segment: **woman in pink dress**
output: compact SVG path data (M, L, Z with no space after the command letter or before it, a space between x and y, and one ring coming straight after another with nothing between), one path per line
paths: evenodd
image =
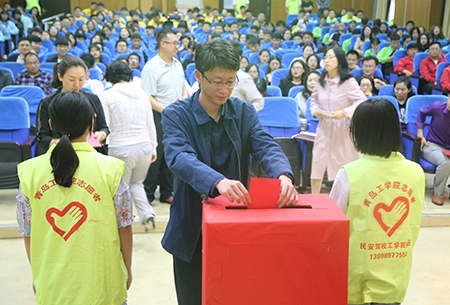
M339 47L335 46L327 50L324 56L325 69L319 79L312 94L310 110L314 117L321 117L318 127L313 149L313 153L311 179L311 191L314 195L320 193L324 172L327 170L328 180L333 181L340 167L359 158L359 154L355 149L349 134L349 124L354 111L359 104L367 99L354 77L349 73L346 59L344 51Z

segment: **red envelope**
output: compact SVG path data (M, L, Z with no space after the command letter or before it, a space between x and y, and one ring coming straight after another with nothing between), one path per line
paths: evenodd
M449 156L450 156L450 151L442 151L444 155Z
M250 181L250 191L249 191L252 202L248 206L249 209L277 208L277 201L279 197L281 180L277 179L265 178L251 178Z
M97 148L95 147L100 147L102 146L100 142L95 137L93 132L91 132L88 136L86 140L86 142L88 142L92 147Z
M347 305L348 271L349 220L327 195L299 195L298 203L292 208L274 209L246 209L243 205L228 201L223 195L203 203L203 217L202 234L203 238L202 305L270 305L277 304L290 305L309 304L320 305Z

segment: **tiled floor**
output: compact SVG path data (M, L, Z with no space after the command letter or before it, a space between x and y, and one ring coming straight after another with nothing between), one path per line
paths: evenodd
M169 305L176 304L176 300L172 270L172 257L162 249L160 243L165 223L169 216L169 205L156 203L155 208L159 222L157 233L141 234L134 234L133 272L134 280L129 293L129 304L154 304ZM450 304L450 286L449 282L450 268L450 227L422 227L414 252L414 256L411 280L404 305L435 305ZM31 273L21 237L12 239L0 239L0 305L27 305L36 304L31 288ZM5 191L0 189L0 228L15 225L15 205L14 198L16 190ZM428 208L422 215L427 216L439 215L450 220L450 200L447 199L443 207L437 207L431 203L432 177L427 175L426 204ZM139 224L135 224L133 228L135 232L143 231ZM325 188L323 192L330 191ZM17 229L11 227L11 231Z

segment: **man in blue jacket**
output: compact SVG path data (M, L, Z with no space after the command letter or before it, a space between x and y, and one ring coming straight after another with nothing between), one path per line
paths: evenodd
M292 183L293 174L288 160L281 149L267 132L263 130L254 107L249 103L230 97L231 93L238 82L237 73L240 63L240 57L238 52L228 40L215 40L199 45L196 50L196 65L195 76L201 88L192 97L172 104L162 111L162 123L164 134L163 142L167 163L174 175L174 198L171 206L169 223L162 241L163 247L173 255L175 282L179 304L201 304L202 248L201 226L202 222L202 199L222 195L230 200L247 205L251 200L246 188L248 184L249 154L253 155L253 162L258 162L270 177L281 179L281 190L277 205L282 207L294 204L297 200L297 193Z

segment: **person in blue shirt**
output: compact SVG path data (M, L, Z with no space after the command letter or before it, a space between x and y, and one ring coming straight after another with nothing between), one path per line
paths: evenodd
M252 155L252 161L261 165L269 177L282 180L278 203L279 208L297 203L297 193L292 183L293 175L289 162L281 149L262 127L253 105L230 96L238 81L237 73L240 65L240 55L231 42L219 39L200 44L196 50L195 62L196 66L195 77L201 88L189 98L171 104L162 111L163 142L166 161L168 166L174 175L174 195L170 211L170 218L162 242L163 247L173 255L175 280L178 304L201 304L202 252L202 200L222 195L232 202L247 204L252 201L247 189L249 179L249 156Z

